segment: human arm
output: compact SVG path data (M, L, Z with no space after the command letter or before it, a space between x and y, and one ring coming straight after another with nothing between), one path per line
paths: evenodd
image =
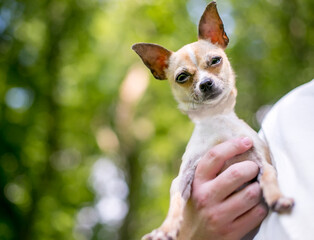
M184 214L183 226L180 235L179 240L208 240L213 239L217 240L222 239L239 239L258 226L265 217L267 213L267 209L261 201L262 196L260 185L256 182L252 183L237 191L243 184L247 183L256 177L259 171L258 165L250 161L246 161L234 164L229 167L223 172L219 174L226 161L239 154L243 153L252 147L252 141L247 138L240 138L227 141L212 148L203 158L200 162L196 170L194 180L192 186L192 192L190 200L187 205Z

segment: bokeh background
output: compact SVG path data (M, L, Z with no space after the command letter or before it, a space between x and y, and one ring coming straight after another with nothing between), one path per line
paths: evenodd
M197 39L197 23L208 1L198 0L0 0L0 232L0 240L88 239L135 240L161 223L167 212L171 179L177 174L181 156L194 126L187 117L180 113L172 96L167 82L154 80L138 57L131 49L132 44L138 42L151 42L160 44L171 50L176 50L182 46ZM238 98L236 112L257 130L263 115L268 108L290 90L314 77L314 0L218 0L218 7L231 43L226 50L237 76Z

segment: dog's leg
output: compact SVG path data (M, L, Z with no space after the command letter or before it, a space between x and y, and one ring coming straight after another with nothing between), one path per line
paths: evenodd
M159 228L144 236L141 240L174 240L178 237L180 230L181 225L183 218L183 214L184 208L190 196L191 192L191 186L194 176L196 166L189 168L185 168L185 171L181 171L177 178L174 179L171 186L170 195L170 205L167 217L163 223Z
M263 195L267 204L273 211L281 213L284 212L289 212L293 206L295 204L294 203L293 199L285 197L281 192L278 184L276 171L272 165L271 165L266 161L262 163L262 170L261 175L259 179L260 184L263 191Z

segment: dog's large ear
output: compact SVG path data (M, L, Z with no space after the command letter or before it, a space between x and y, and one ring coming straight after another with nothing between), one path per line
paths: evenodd
M218 43L217 44L224 49L226 48L229 42L229 39L224 30L224 28L223 23L218 13L215 0L214 2L209 3L206 8L200 20L199 25L199 32L198 39L208 40L214 44Z
M160 46L155 44L145 43L137 43L132 46L132 48L141 58L144 63L151 71L153 75L156 79L162 80L166 79L166 76L165 71L168 67L168 62L170 55L171 57L172 52Z

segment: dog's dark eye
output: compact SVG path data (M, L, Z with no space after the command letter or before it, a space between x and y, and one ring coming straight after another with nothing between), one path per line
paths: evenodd
M209 65L213 66L216 65L220 63L222 58L220 57L213 57L211 61L211 64Z
M190 77L191 76L187 73L183 72L184 73L180 73L176 78L176 82L181 83L183 83L187 81Z

